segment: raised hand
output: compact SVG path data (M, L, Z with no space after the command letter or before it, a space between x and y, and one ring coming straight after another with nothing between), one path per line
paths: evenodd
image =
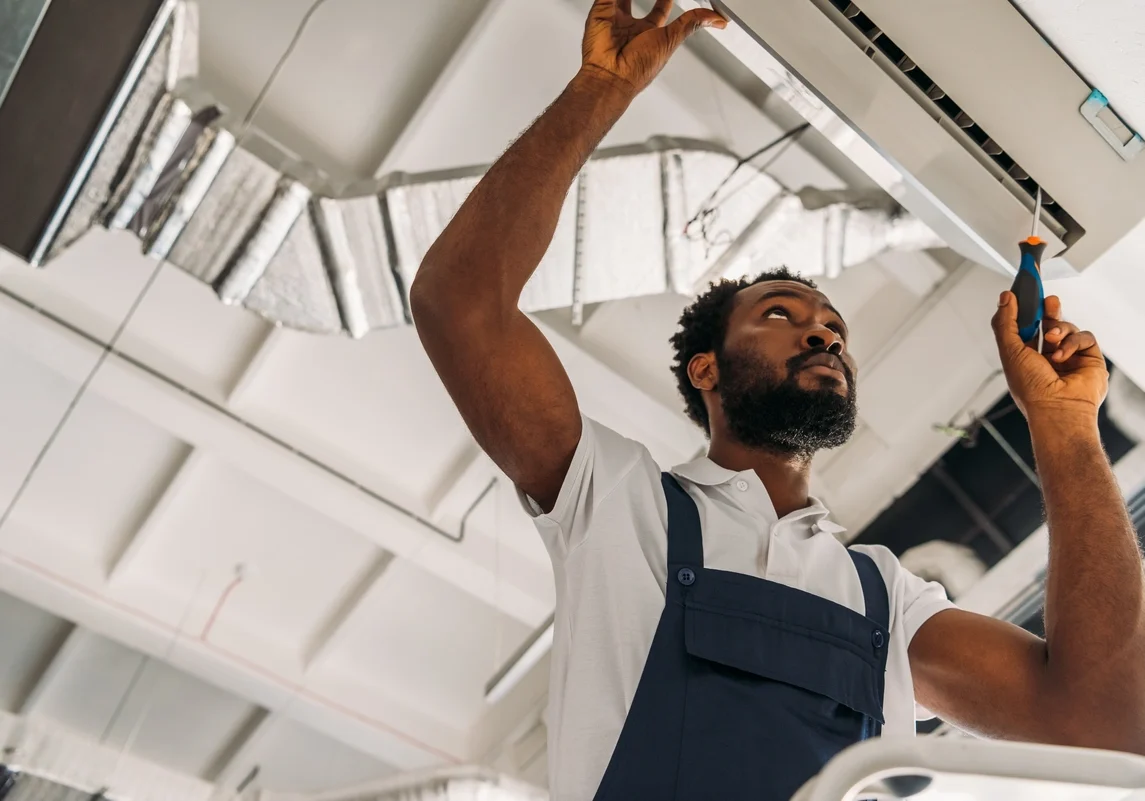
M704 9L690 10L668 25L668 20L674 4L672 0L656 0L653 11L641 20L632 15L631 0L595 0L589 15L582 46L583 71L617 83L633 94L639 93L658 75L675 51L696 31L705 27L725 28L727 21L715 11Z
M1004 371L1015 402L1027 417L1046 411L1051 417L1077 411L1095 416L1105 397L1108 387L1108 374L1104 357L1093 334L1061 319L1061 303L1057 296L1045 298L1044 345L1042 355L1029 343L1023 343L1018 334L1016 297L1007 291L1002 295L999 308L993 319L993 326Z

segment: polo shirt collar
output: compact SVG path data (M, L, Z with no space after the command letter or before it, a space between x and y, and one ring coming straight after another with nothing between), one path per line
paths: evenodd
M706 456L701 456L691 461L673 468L673 473L695 484L703 486L716 486L729 485L738 480L747 480L766 500L766 511L773 520L777 517L764 486L754 471L737 472L720 466ZM786 521L804 520L813 531L836 535L844 532L848 529L828 519L830 512L818 498L810 497L808 506L787 516Z
M698 485L713 486L730 482L738 477L738 473L717 464L706 456L700 456L690 462L675 467L672 472Z

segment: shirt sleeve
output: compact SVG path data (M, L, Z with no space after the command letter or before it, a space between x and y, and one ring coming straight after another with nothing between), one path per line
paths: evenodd
M546 514L537 502L517 487L517 495L523 507L533 520L553 560L562 560L588 536L594 512L602 500L610 494L638 464L651 459L646 447L582 415L582 435L552 511Z
M948 598L945 588L939 583L922 579L901 566L896 558L899 576L897 583L900 591L901 624L908 647L917 633L928 620L940 612L955 608L955 604ZM932 712L916 702L915 707L915 720L930 720L937 716Z
M908 648L914 637L924 624L937 613L957 607L949 598L944 587L937 582L924 580L903 567L896 556L884 546L857 546L874 558L882 573L891 594L892 610L892 624L893 635L900 636L904 647ZM914 711L916 720L929 720L936 716L916 702Z

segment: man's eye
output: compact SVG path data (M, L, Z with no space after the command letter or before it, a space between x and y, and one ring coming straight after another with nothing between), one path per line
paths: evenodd
M765 318L772 318L773 316L777 316L783 319L789 319L790 315L786 310L780 307L774 307L766 311L764 315Z

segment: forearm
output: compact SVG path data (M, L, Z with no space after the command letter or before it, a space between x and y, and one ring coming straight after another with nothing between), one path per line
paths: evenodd
M504 308L516 308L519 296L552 241L569 188L596 147L628 107L632 93L613 83L582 69L553 104L488 171L428 253L420 269L414 288L431 293L433 302L455 298L468 305L487 300Z
M1145 583L1137 538L1111 466L1100 443L1095 413L1066 413L1051 417L1031 416L1031 434L1046 507L1050 546L1045 613L1047 650L1046 673L1049 688L1070 709L1080 737L1099 723L1103 731L1092 736L1120 738L1134 735L1134 751L1145 747ZM1099 743L1113 748L1120 740Z

